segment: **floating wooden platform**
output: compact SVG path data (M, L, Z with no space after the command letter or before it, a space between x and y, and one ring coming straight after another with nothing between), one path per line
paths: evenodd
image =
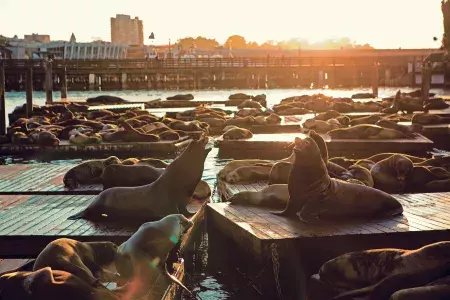
M441 240L448 240L450 236L450 193L432 193L434 194L394 195L404 206L404 214L400 216L362 223L344 223L329 225L315 225L307 224L295 219L289 219L271 214L269 209L264 208L218 203L208 204L207 210L208 224L234 240L236 244L246 251L252 256L260 258L262 262L273 257L274 246L280 259L280 277L283 277L282 289L297 288L297 295L302 295L299 299L304 299L307 292L307 282L310 276L318 271L321 265L330 259L347 252L386 247L412 249ZM262 186L254 185L232 185L222 182L219 186L219 191L225 199L238 192L249 190L260 190Z
M95 195L100 193L103 189L102 185L82 185L74 190L69 190L64 187L63 178L68 170L77 165L77 164L14 164L8 165L0 166L0 195L22 195L26 194L31 195Z
M102 110L121 111L125 111L130 109L134 109L136 108L144 110L145 109L145 105L143 103L141 104L137 103L135 104L127 104L107 105L103 105L89 106L88 111Z
M391 152L402 153L419 156L425 156L428 150L431 150L433 142L422 135L416 133L416 138L412 139L378 140L336 139L332 139L327 135L321 134L327 145L330 157L364 158L378 153L387 152ZM215 143L219 150L219 158L245 159L249 158L272 159L279 159L290 156L292 150L287 147L294 142L295 137L303 138L307 136L302 133L293 133L289 134L254 134L252 138L247 140L224 140L220 136Z
M67 220L68 217L82 210L90 204L95 196L63 195L0 195L0 246L0 258L25 258L36 257L47 244L55 239L64 237L84 241L97 241L106 240L120 244L131 236L137 228L126 228L112 224L96 223L85 220ZM195 232L200 224L204 219L204 212L205 203L194 202L188 206L188 210L196 213L192 218L195 224L184 236L181 247L186 247L189 243L191 232Z
M138 142L128 143L124 142L118 143L111 143L103 142L99 144L81 146L72 144L66 140L61 141L59 146L53 147L42 147L35 145L18 145L6 144L0 145L0 155L12 155L31 156L48 157L52 159L61 158L76 158L88 156L93 157L108 155L115 155L119 156L124 155L128 157L133 156L141 156L143 155L155 157L164 157L173 158L188 145L191 140L187 137L183 137L176 141L144 142Z

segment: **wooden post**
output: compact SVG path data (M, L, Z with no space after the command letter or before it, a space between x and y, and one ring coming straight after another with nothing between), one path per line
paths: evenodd
M378 98L379 79L379 65L378 61L375 61L374 63L372 75L372 92L375 97Z
M28 119L32 116L33 108L33 69L31 61L30 63L27 70L26 77L26 113Z
M61 80L61 99L67 99L67 73L66 66L64 66L64 69L63 74Z
M51 60L47 60L45 64L46 77L45 78L46 101L46 104L52 104L53 102L53 81L52 68L52 64Z
M422 79L422 93L423 105L424 105L428 102L429 98L429 92L431 84L431 69L430 62L427 61L423 63L421 75Z
M416 86L416 71L417 73L416 68L416 58L414 55L412 65L412 86Z
M0 135L5 135L6 133L6 124L5 93L6 88L5 85L5 71L4 62L1 58L0 61Z

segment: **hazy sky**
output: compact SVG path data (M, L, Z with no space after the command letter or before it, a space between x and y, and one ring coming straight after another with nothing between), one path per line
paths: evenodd
M205 0L173 0L161 1L139 0L84 0L68 1L46 0L0 0L0 35L12 36L16 34L20 37L28 33L50 34L50 38L68 40L73 31L79 41L92 41L93 37L110 41L110 17L120 14L127 14L138 17L144 21L145 41L149 44L148 36L153 31L156 37L155 44L167 44L170 37L173 43L178 38L189 36L203 36L215 38L222 44L230 34L239 34L252 41L280 40L292 38L304 38L315 41L336 37L347 37L360 43L368 43L378 48L426 48L439 46L432 39L434 35L441 38L443 30L441 7L441 0L274 0L229 0L225 1Z

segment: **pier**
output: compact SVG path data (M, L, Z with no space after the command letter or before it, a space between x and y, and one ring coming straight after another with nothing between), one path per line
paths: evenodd
M301 51L297 57L253 57L184 59L180 58L157 59L93 60L55 60L50 62L45 60L19 60L11 59L5 60L6 90L25 90L27 86L37 90L62 90L65 96L67 90L131 90L229 88L258 88L317 87L348 87L381 85L394 86L420 85L421 81L421 63L423 59L436 50L424 49L404 50L319 50ZM440 79L433 79L433 76L444 77L445 67L434 68L431 82L441 86L445 83ZM27 79L32 81L32 85L26 85Z

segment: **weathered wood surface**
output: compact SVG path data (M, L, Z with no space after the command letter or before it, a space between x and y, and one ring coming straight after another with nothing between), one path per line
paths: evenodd
M70 190L64 187L63 179L66 172L78 164L14 164L10 165L0 166L0 194L14 194L49 195L63 194L64 195L94 195L100 193L103 189L102 185L82 185L74 190Z
M162 157L175 157L177 153L186 147L190 141L189 137L183 137L176 141L142 142L138 142L128 143L124 142L116 143L112 143L102 142L101 144L87 145L75 145L66 140L62 140L58 146L52 147L43 147L35 145L20 145L4 144L0 145L0 155L16 155L31 156L35 155L39 156L56 158L54 157L74 158L86 155L92 156L103 155L115 155L128 154L129 156L136 155L156 155Z
M427 138L420 134L415 134L415 139L395 139L385 140L353 139L331 139L327 134L321 134L327 145L330 157L344 156L350 158L364 158L382 152L395 152L416 155L426 155L426 152L432 148L433 142ZM277 159L289 156L292 150L287 147L294 141L295 137L304 138L307 136L302 133L293 133L291 134L254 134L253 137L247 140L225 140L221 137L217 138L215 143L219 150L219 157L224 158L244 159L245 158L254 158Z
M132 235L137 228L129 228L107 223L96 223L85 220L67 220L68 217L86 208L93 200L95 196L63 195L46 196L42 195L1 195L0 200L0 258L22 258L35 257L50 242L58 238L66 237L82 241L93 241L108 240L120 244ZM202 204L194 203L188 206L189 211L196 212L192 219L195 224L182 239L187 239L193 238L189 232L194 232L203 220L206 201ZM188 240L184 241L188 245Z

